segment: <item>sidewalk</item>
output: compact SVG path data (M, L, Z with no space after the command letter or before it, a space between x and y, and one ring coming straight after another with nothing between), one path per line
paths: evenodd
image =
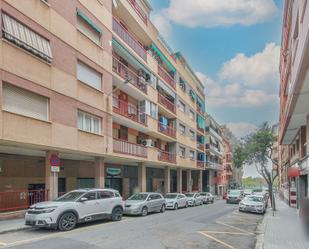
M285 203L281 200L277 198L276 201L277 210L274 216L272 216L272 210L268 208L268 210L261 225L260 224L259 229L262 234L259 235L257 240L256 249L308 249L309 247L309 240L304 236L303 231L299 217L296 209L290 207Z
M5 233L12 232L20 230L30 229L32 227L26 226L25 226L24 222L25 222L23 218L18 218L20 219L1 220L0 223L0 235Z

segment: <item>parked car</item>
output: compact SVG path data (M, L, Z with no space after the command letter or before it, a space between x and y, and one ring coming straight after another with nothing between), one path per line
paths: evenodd
M251 195L247 195L239 204L239 211L251 212L264 214L266 210L265 203L263 197L259 196Z
M188 203L189 206L193 206L202 205L203 203L203 199L199 193L187 193L184 195L186 195Z
M254 192L253 195L263 198L264 204L265 202L265 206L267 209L268 205L268 202L269 198L268 193L264 192Z
M118 221L122 219L123 211L123 201L118 191L111 189L79 189L67 193L53 201L42 202L32 205L25 215L25 224L34 227L45 227L56 228L62 231L67 231L75 228L77 223L87 222L95 220L108 218L114 221Z
M187 198L184 194L176 193L167 193L164 197L166 201L166 208L169 209L173 209L177 210L178 208L187 207L188 207L188 203Z
M251 189L245 189L244 192L244 196L251 195L253 194L253 190Z
M227 193L226 203L234 203L238 204L242 199L243 198L243 194L241 190L229 190L228 195Z
M130 197L125 201L125 205L124 214L131 215L138 215L145 216L149 213L154 212L165 212L166 206L166 201L163 196L159 193L151 192L140 192L142 193L135 194Z
M198 193L200 194L203 200L203 203L206 204L210 203L214 203L214 197L211 193L207 192L202 192Z

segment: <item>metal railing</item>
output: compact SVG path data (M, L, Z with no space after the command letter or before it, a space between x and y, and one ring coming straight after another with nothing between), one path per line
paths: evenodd
M159 65L158 66L158 72L159 76L161 76L164 80L167 83L175 89L175 82L173 77L167 72L166 71L164 68Z
M196 165L198 168L203 168L203 170L205 166L205 162L203 161L197 160Z
M49 190L43 190L15 190L3 192L0 192L0 211L11 211L30 208L29 207L32 205L39 202L46 201L48 200L48 194Z
M160 122L158 122L158 131L166 135L171 137L176 138L176 130L173 128L167 125L165 125Z
M203 144L199 142L197 142L197 148L200 150L204 150L204 144Z
M140 90L146 94L147 94L147 84L143 79L143 78L139 76L132 70L121 62L115 57L113 55L113 71L119 75L119 76L125 80L130 79L131 79L130 83Z
M147 126L147 117L146 113L140 112L138 108L134 105L130 103L128 103L116 97L113 97L113 111L118 114L123 116L134 121L143 125Z
M174 113L176 112L176 109L175 104L168 100L168 99L158 92L158 102L169 110Z
M173 163L176 163L176 154L161 150L158 150L158 160L161 161Z
M115 138L113 140L113 150L114 152L128 155L139 157L147 158L147 149L145 146L138 144L133 143L123 140Z
M113 31L130 47L145 61L147 61L147 52L143 46L126 30L120 22L118 22L113 16Z
M135 0L128 0L128 1L132 7L142 20L147 26L148 23L148 18L144 11L143 10Z

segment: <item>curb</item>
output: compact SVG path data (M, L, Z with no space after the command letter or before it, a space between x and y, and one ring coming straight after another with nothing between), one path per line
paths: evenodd
M256 237L256 242L255 249L264 249L264 236L266 228L268 218L271 216L271 209L270 207L264 216L262 221L258 226L256 232L257 236Z
M15 228L6 230L0 231L0 235L1 235L5 234L19 231L28 230L32 229L32 227L18 227L20 228Z
M11 219L24 218L26 211L27 210L20 210L22 211L10 212L4 213L0 213L0 221L9 220Z

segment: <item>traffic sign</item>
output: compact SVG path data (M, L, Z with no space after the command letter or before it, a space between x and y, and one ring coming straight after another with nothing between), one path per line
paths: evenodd
M59 155L53 154L50 156L50 162L51 166L60 166L60 158L57 156Z

